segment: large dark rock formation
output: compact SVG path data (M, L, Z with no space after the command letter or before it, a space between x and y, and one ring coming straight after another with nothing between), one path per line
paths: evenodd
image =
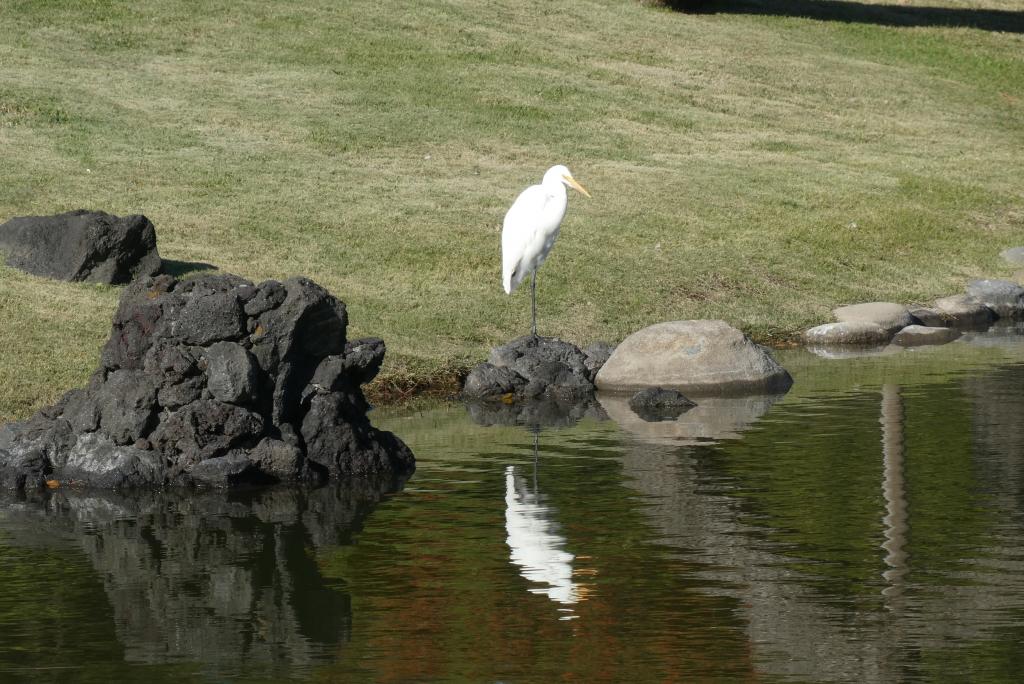
M392 434L374 429L365 415L369 407L359 386L376 375L386 350L381 339L346 340L346 306L321 287L305 278L263 282L258 286L233 275L211 275L183 281L164 275L137 280L124 290L99 367L85 388L70 391L55 405L44 409L26 421L0 427L0 486L16 489L58 484L79 484L106 487L173 484L227 486L284 481L321 481L412 470L414 459L407 447Z
M78 210L57 215L16 217L0 225L0 249L7 252L6 264L33 274L63 280L118 284L126 283L136 278L157 274L161 267L153 224L142 214L120 217L100 212Z

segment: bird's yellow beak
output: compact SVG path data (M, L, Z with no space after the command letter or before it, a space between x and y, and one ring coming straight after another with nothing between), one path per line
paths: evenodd
M563 175L564 180L572 187L589 198L591 198L590 193L579 183L570 175Z

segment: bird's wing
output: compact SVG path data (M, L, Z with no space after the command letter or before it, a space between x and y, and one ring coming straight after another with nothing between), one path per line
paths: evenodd
M547 222L545 208L549 198L541 185L533 185L524 190L515 201L506 214L503 222L502 245L503 281L506 292L511 292L528 275L532 260L539 252L543 243L540 234Z

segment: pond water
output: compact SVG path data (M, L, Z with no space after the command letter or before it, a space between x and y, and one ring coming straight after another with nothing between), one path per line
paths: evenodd
M374 421L405 438L418 457L418 470L399 492L384 484L302 490L280 488L237 494L120 494L59 492L0 502L0 681L461 681L484 682L747 680L769 682L1020 681L1024 665L1024 341L1020 330L1000 329L937 347L829 359L800 350L775 353L796 379L786 396L706 401L674 422L646 422L615 401L579 412L577 424L538 428L499 424L511 416L472 414L456 403L377 411Z

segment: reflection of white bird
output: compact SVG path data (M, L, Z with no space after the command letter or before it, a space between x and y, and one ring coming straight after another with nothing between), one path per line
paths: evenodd
M545 174L541 184L528 187L519 196L505 215L502 236L503 285L509 295L531 272L532 312L532 333L536 338L536 272L545 260L558 236L560 225L564 217L568 202L566 186L572 187L588 197L588 191L573 178L568 168L562 165L552 166Z
M564 550L566 539L555 533L551 508L537 502L537 495L528 491L521 478L516 478L514 466L507 466L506 471L506 515L507 543L510 549L510 561L520 567L520 574L530 581L548 585L544 588L530 590L536 593L544 593L552 600L562 604L575 604L581 599L579 587L573 580L572 562L575 556Z

